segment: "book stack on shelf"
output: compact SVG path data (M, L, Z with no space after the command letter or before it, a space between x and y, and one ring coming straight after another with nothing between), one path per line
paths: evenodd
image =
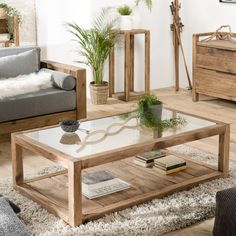
M154 151L149 152L139 155L137 155L134 160L134 163L143 167L153 167L154 165L154 160L158 158L164 157L166 154L166 153L160 150L156 150Z
M185 160L180 158L173 155L169 155L155 160L154 162L154 166L153 168L159 172L167 175L168 174L175 173L186 169L186 162Z
M106 195L124 190L130 188L130 184L114 176L108 172L106 171L98 171L100 172L95 172L86 174L82 176L82 194L87 197L87 198L92 199Z

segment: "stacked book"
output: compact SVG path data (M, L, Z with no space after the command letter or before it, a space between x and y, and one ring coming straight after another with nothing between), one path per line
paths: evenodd
M154 167L153 168L159 172L167 175L168 174L175 173L186 169L186 161L180 158L173 155L169 155L158 159L155 159L154 163Z
M155 151L148 152L140 155L137 155L134 160L134 163L143 167L152 167L154 164L154 160L158 158L164 157L167 154L164 152L159 150L155 150Z
M108 172L104 171L98 171L100 172L95 172L86 174L82 176L82 194L87 197L87 198L92 199L106 195L120 191L130 188L130 184L114 176Z

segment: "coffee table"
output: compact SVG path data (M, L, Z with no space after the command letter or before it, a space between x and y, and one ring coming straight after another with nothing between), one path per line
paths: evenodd
M193 187L205 181L228 176L230 127L228 124L198 117L173 110L163 109L163 119L178 116L184 117L188 122L186 126L177 129L173 129L160 133L146 128L140 127L132 113L81 122L80 129L72 136L65 134L59 126L55 126L12 134L13 185L15 189L37 202L49 211L55 214L72 226L77 226L89 220L96 219L106 214L139 204L155 198L160 198L172 193ZM185 154L176 154L187 160L187 170L166 176L150 168L144 168L134 164L133 160L135 155L158 149L165 149L169 147L209 137L219 135L219 144L218 167L213 167L198 161L190 160ZM90 200L81 194L81 174L99 170L105 170L131 184L131 188L126 190ZM23 149L27 149L48 159L63 167L59 172L25 180L23 172ZM63 144L67 139L71 142L80 138L80 144ZM83 129L91 131L88 135Z

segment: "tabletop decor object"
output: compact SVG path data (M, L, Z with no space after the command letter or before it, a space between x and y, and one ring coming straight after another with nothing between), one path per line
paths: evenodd
M162 121L162 103L155 95L151 94L146 94L139 98L139 99L137 103L138 109L138 115L141 126L142 125L148 128L157 129L155 130L162 131L171 128L176 128L180 126L184 126L186 124L186 120L184 118L180 117L173 117L169 119L163 119Z
M77 131L80 125L80 122L76 120L66 120L61 122L60 121L60 126L64 132L73 132Z

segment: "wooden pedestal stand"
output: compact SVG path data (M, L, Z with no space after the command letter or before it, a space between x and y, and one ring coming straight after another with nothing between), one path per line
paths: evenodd
M123 35L125 40L124 44L125 52L124 78L124 93L115 93L115 52L114 50L110 53L109 58L109 97L114 97L126 101L126 102L134 99L138 96L142 95L143 93L134 92L134 36L137 34L145 34L145 89L145 93L150 93L150 31L142 29L136 29L134 30L123 30L119 31L119 34Z

